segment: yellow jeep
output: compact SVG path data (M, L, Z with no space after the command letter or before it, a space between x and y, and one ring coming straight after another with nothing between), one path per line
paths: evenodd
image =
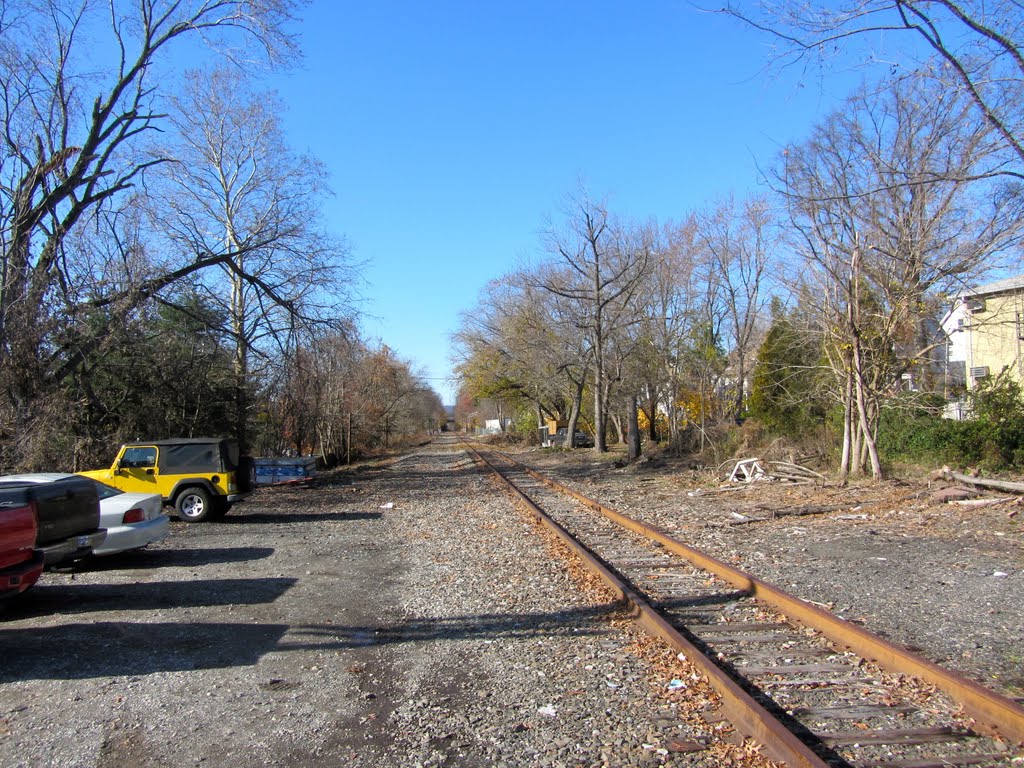
M254 487L254 465L249 457L240 457L237 442L216 438L184 438L130 443L123 445L110 468L77 473L129 492L161 494L165 504L174 506L180 519L190 523L224 516L234 502L241 501Z

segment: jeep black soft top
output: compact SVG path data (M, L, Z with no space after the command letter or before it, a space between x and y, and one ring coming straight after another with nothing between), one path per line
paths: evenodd
M233 440L221 438L182 438L147 441L135 441L125 442L126 453L121 463L123 467L133 466L126 450L135 447L145 447L154 446L158 448L158 462L160 471L178 474L196 472L221 471L235 471L239 469L240 455L238 444Z

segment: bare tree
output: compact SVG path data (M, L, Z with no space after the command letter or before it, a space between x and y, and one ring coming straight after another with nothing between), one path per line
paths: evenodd
M641 333L649 345L649 351L640 353L636 362L640 369L637 373L641 380L643 410L648 419L651 440L655 439L655 429L659 408L663 407L666 411L670 444L678 445L684 418L679 404L683 386L683 369L681 365L684 337L692 316L697 291L696 268L699 250L696 217L690 216L679 225L667 225L654 246L657 257L653 263L643 306Z
M863 90L817 128L808 143L787 149L775 177L788 196L794 232L799 234L808 269L805 274L817 287L803 294L811 300L818 299L822 328L845 415L844 449L839 472L856 474L868 463L875 478L883 472L875 443L882 398L899 388L902 377L940 341L922 330L924 321L941 293L997 264L1000 253L1020 242L1021 198L994 182L984 186L969 181L992 150L985 137L991 130L980 119L971 120L958 93L931 88L925 80L905 80L881 97Z
M66 370L69 356L82 350L61 350L53 332L82 310L82 304L68 304L69 268L80 256L67 236L88 221L103 227L101 214L122 211L125 196L140 189L147 170L165 160L140 153L139 142L162 123L158 79L167 53L190 39L201 39L225 51L230 44L272 60L294 52L294 42L283 30L295 7L293 0L271 0L255 4L234 0L139 0L107 4L66 0L43 0L29 4L0 0L0 208L0 372L0 379L16 432L25 430L33 418L33 402L41 387L52 387ZM83 305L123 308L139 303L174 281L223 259L224 254L192 253L188 262L156 273L144 273L136 283L114 287L97 282ZM97 72L91 58L96 47L113 53L113 66Z
M549 228L545 238L548 251L565 269L548 273L540 287L577 305L593 359L595 451L606 452L607 403L613 380L609 375L607 355L611 336L624 326L637 322L639 316L634 302L647 275L652 259L650 243L636 233L616 226L604 205L592 201L585 194L570 203L564 230Z
M1024 113L1021 108L1024 79L1024 18L1019 0L844 0L826 5L795 0L752 4L728 2L723 11L773 35L779 44L773 57L777 64L824 62L845 46L856 46L855 55L895 72L919 71L966 95L988 126L997 133L1016 158L1016 168L1005 168L1000 171L1024 178ZM923 44L923 53L937 56L942 65L921 69L924 56L914 55L919 49L899 34Z
M253 91L238 69L188 73L183 94L174 100L170 119L179 140L166 149L175 160L160 169L168 182L155 216L167 234L171 250L181 253L221 253L227 256L215 269L204 272L198 281L229 318L236 379L236 438L245 446L252 355L266 352L267 341L285 339L296 323L328 323L347 312L351 278L346 246L325 232L318 218L327 174L317 159L293 152L284 139L280 121L285 108L273 93Z
M725 199L711 211L701 216L698 230L703 244L710 256L710 277L717 285L716 297L722 303L725 319L722 330L728 334L733 365L731 375L734 391L733 416L738 417L743 410L750 365L762 327L770 294L767 275L774 249L773 216L765 197L750 197L738 205L733 198Z

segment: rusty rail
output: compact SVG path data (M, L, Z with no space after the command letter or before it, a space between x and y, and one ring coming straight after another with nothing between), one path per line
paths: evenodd
M1000 695L961 675L938 665L767 583L678 541L650 526L625 516L574 490L508 457L536 480L573 498L627 529L647 537L686 559L694 565L709 572L767 604L795 621L819 631L837 645L881 666L891 672L912 675L930 683L946 693L974 718L977 730L996 735L1019 745L1024 744L1024 708L1008 698Z
M705 675L722 700L722 710L736 729L762 746L770 758L790 766L805 768L828 768L829 763L819 756L746 692L716 664L661 616L647 601L615 575L601 560L538 507L535 503L481 454L470 445L466 445L473 458L491 470L530 511L536 519L576 553L588 569L596 575L623 601L629 606L635 621L650 635L660 639L682 654Z

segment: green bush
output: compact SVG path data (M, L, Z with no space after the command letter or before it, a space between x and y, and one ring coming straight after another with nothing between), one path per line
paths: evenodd
M954 421L936 416L934 410L924 407L890 406L883 410L879 432L878 446L881 454L888 459L900 459L924 463L938 463L959 466L973 465L987 470L1024 469L1024 398L1019 384L1004 375L981 384L969 394L971 418L963 421Z
M758 353L758 359L753 372L751 393L748 403L748 415L756 419L773 434L798 439L825 422L825 406L819 394L822 389L818 364L820 350L786 317L777 315Z
M970 394L970 399L974 421L979 427L982 444L982 464L995 469L1024 466L1024 394L1019 383L1004 373L1000 376L982 381Z

